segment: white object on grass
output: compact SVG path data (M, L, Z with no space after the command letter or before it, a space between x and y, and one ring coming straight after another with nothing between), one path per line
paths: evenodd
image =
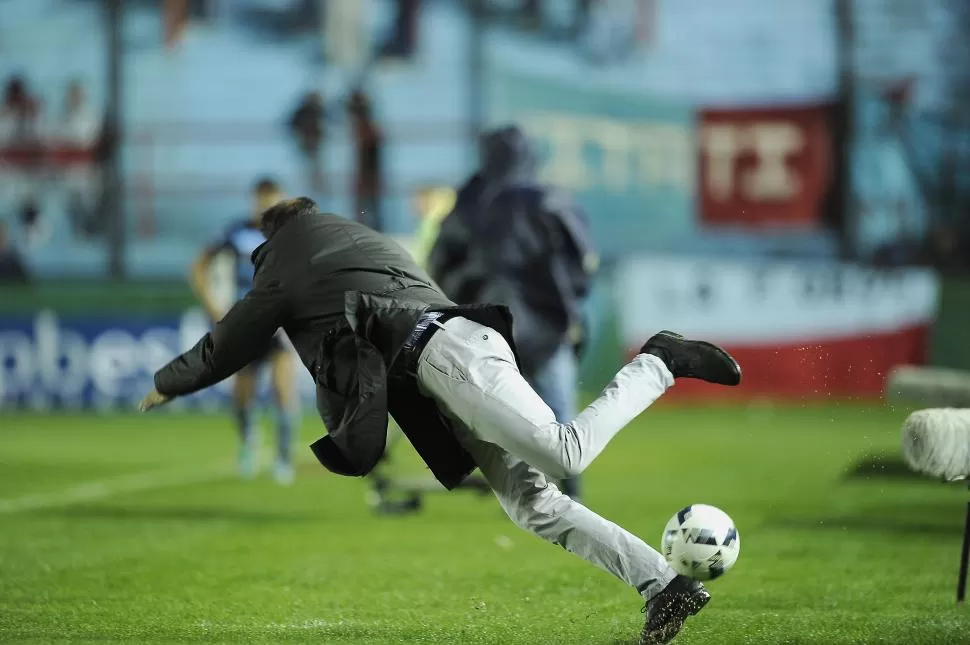
M970 476L970 409L946 408L931 408L912 413L903 424L902 437L902 450L905 461L914 470L920 473L950 481L962 480Z

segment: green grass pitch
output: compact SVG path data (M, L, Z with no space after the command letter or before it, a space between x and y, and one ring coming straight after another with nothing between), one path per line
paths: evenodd
M365 506L365 482L329 475L303 450L297 483L289 489L275 486L268 477L239 482L232 473L233 428L222 416L41 416L4 413L0 417L0 642L141 642L395 644L399 643L609 645L632 642L642 625L639 597L610 576L514 527L492 498L462 492L430 496L420 517L379 518ZM714 601L684 629L676 644L970 644L970 608L957 607L953 596L967 490L900 474L894 460L904 411L846 404L790 407L660 407L648 411L617 438L586 474L587 504L656 545L668 516L687 503L717 504L733 516L743 538L736 569L710 585ZM398 446L404 471L421 471L404 444ZM320 426L307 418L301 439L312 440Z

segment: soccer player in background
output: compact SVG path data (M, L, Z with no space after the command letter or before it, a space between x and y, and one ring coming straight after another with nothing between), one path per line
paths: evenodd
M233 413L239 431L240 445L238 459L239 473L246 478L253 478L260 471L259 454L259 442L253 417L260 371L269 366L277 417L277 449L273 474L277 483L289 485L294 479L291 451L293 430L296 425L299 407L299 396L295 381L294 365L283 332L279 331L253 361L236 374L233 386ZM192 267L190 282L204 310L215 324L226 312L209 282L214 259L224 254L231 258L234 284L234 301L243 298L253 285L253 267L250 259L253 252L265 239L259 228L259 215L284 197L279 186L273 179L263 178L254 185L252 192L252 209L248 217L231 223L221 238L205 249Z

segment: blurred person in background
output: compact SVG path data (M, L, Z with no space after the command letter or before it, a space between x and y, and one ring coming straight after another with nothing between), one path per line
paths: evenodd
M26 79L19 75L14 75L8 79L4 89L2 101L0 105L0 144L11 147L37 142L40 113L40 103L29 91Z
M444 215L433 230L434 238L425 261L425 266L431 276L437 275L446 282L445 292L456 302L473 301L477 296L480 287L472 280L466 279L462 271L467 270L470 245L467 236L471 235L470 221L479 210L479 204L485 196L486 179L481 169L484 165L484 148L480 143L479 149L480 161L480 169L473 173L455 193L455 200L450 212ZM453 216L459 218L449 222L450 231L445 239L441 239L441 230L445 219Z
M394 60L410 60L417 50L420 27L420 19L421 0L396 0L395 4L397 9L391 35L389 39L382 48L380 54L382 58Z
M509 306L515 322L513 330L523 374L561 423L573 418L577 409L578 355L585 339L583 307L597 262L584 213L565 192L538 185L536 156L528 139L518 127L511 126L485 133L480 144L481 167L464 188L453 213L444 219L428 262L428 272L450 298L463 304L492 302ZM578 502L580 492L578 478L563 481L562 491Z
M26 283L28 280L28 275L21 257L19 253L14 247L10 239L6 222L0 220L0 283Z
M355 155L353 187L355 218L362 223L379 232L383 232L383 224L380 207L380 200L382 189L383 134L374 117L371 100L361 89L355 89L348 100L347 109L351 121L352 135Z
M88 102L85 88L79 80L74 80L68 84L65 96L64 109L56 126L54 135L56 144L73 149L87 151L95 148L101 135L104 121L102 111L92 108Z
M184 36L185 31L189 21L189 0L163 0L162 12L163 28L163 39L164 43L167 48L174 48L179 44Z
M640 50L646 49L654 42L657 16L659 10L658 5L659 0L636 0L636 20L635 47Z
M67 195L68 211L75 233L87 236L100 233L101 223L96 215L101 192L100 170L97 158L104 122L103 114L89 105L84 87L80 81L75 80L68 85L63 112L55 125L53 133L55 156L65 168L62 179Z
M521 0L520 19L522 24L526 29L538 31L542 26L542 9L540 0Z
M415 196L415 211L418 217L418 226L415 238L413 252L415 259L421 267L427 269L431 252L437 240L443 220L453 211L457 202L457 193L453 188L445 186L425 186L418 189Z
M305 94L297 107L291 115L288 122L288 128L297 146L305 171L306 179L311 190L320 192L328 189L323 164L323 146L326 135L326 108L323 95L316 90Z
M240 474L247 479L255 476L259 470L259 440L255 431L253 412L261 368L269 366L277 416L277 449L273 474L278 483L286 485L293 481L292 442L299 409L299 396L295 379L293 359L281 330L260 355L236 374L233 386L234 417L239 431L240 445L238 464ZM259 229L259 214L284 198L279 186L273 179L263 178L255 184L252 194L252 210L249 217L232 223L220 240L206 248L192 267L191 284L197 295L204 310L214 323L222 319L225 311L220 305L210 281L213 262L220 254L228 254L233 264L233 275L236 299L244 298L253 285L253 271L250 259L253 252L265 239Z
M622 62L634 52L638 44L643 28L644 14L641 5L642 0L593 0L589 9L585 33L581 36L582 50L590 61L599 64L615 63Z
M17 215L24 232L23 239L28 247L36 247L47 241L49 230L42 218L38 196L44 180L45 162L45 152L40 139L41 103L33 96L23 75L12 75L5 84L0 99L0 162L0 195L17 210Z
M342 68L354 70L362 68L369 58L371 41L368 33L368 24L371 13L370 0L320 0L325 58L328 63Z
M581 38L589 21L592 8L595 0L576 0L574 8L573 18L570 29L572 37L577 39Z
M19 216L24 238L28 247L36 248L42 246L48 241L51 232L49 224L42 213L39 201L32 195L28 195L21 204Z

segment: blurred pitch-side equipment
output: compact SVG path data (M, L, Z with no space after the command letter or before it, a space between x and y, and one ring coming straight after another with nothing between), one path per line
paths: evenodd
M908 402L940 407L931 407L913 412L905 421L902 428L902 451L905 462L914 471L947 482L967 483L970 479L970 373L956 370L903 366L893 371L887 380L886 397L888 401ZM970 560L970 501L967 506L957 585L957 602L962 604L966 595L968 564Z
M929 407L943 407L970 408L970 372L955 369L909 366L899 366L892 371L887 380L885 393L887 401L894 401L919 404Z

